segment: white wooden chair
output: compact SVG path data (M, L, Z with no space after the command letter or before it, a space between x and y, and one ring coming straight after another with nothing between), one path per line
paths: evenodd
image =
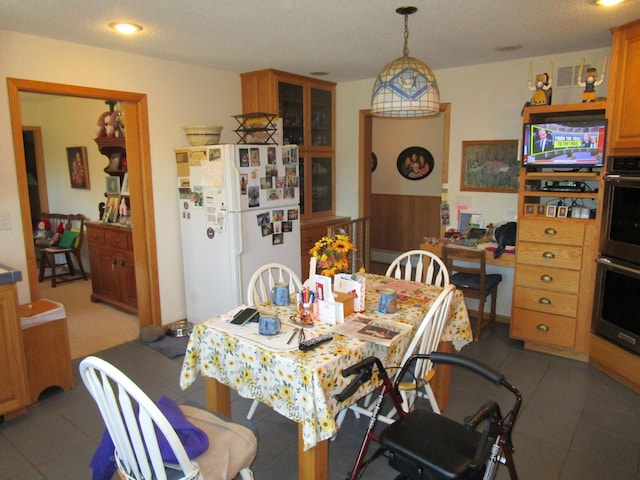
M285 283L289 285L289 290L290 294L299 292L302 288L302 283L298 276L288 267L284 265L275 263L270 263L262 266L253 274L248 284L247 297L248 305L259 305L270 302L270 293L273 286L277 283ZM258 399L253 401L246 418L251 420L259 403Z
M187 406L179 406L182 412L190 423L204 431L209 439L209 448L195 459L190 459L174 428L156 404L131 380L113 365L97 357L88 356L80 364L80 374L87 389L97 404L115 448L114 454L120 478L128 480L156 479L163 480L170 478L180 480L194 479L209 480L233 480L239 473L243 480L254 479L250 466L256 456L257 440L253 432L243 426L224 420L205 410ZM171 465L163 460L156 432L161 432L179 463Z
M398 256L391 264L384 275L398 279L410 280L444 287L449 284L449 274L444 261L434 254L424 250L410 250Z
M298 292L302 289L302 283L296 273L291 269L284 265L276 263L269 263L258 268L249 281L247 292L247 306L258 305L270 302L270 295L272 287L277 283L285 283L289 285L289 290L290 294Z
M433 302L431 307L418 327L404 355L400 365L404 364L411 356L417 353L430 353L437 349L450 313L450 305L455 293L455 285L447 285ZM409 403L409 396L421 395L427 398L433 411L437 414L441 413L430 384L435 374L431 360L416 362L414 370L410 374L410 379L399 384L400 393L403 398L403 408L407 411L412 409L415 402L415 398ZM336 421L339 427L341 425L347 410L352 410L358 418L361 413L367 416L373 415L371 409L376 405L360 407L357 403L341 411L338 415ZM394 422L395 409L391 409L386 415L379 415L378 420L389 424Z

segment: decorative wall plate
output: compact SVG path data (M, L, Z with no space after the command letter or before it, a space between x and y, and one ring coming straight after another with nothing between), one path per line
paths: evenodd
M434 160L432 155L429 151L422 147L412 146L402 151L398 157L397 162L397 168L400 174L404 177L411 180L418 180L427 177L433 171L434 165Z

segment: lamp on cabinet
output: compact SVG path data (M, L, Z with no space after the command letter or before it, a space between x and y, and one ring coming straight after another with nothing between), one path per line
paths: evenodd
M409 56L408 41L408 15L417 12L417 7L399 7L395 12L404 16L405 26L403 56L396 59L386 65L378 75L374 84L372 95L371 108L371 115L385 117L420 117L438 114L440 102L438 87L435 76L429 67L421 61Z

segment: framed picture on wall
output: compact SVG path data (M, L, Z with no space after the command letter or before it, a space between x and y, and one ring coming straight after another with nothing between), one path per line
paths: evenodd
M405 149L401 152L397 159L397 168L400 174L405 178L411 180L420 180L430 175L434 167L434 160L432 154L423 147L413 146Z
M461 187L461 191L489 191L494 192L517 193L518 189L518 174L519 170L518 155L518 140L490 140L486 141L462 141Z
M66 147L68 165L70 178L71 188L86 189L90 189L90 181L87 158L87 148L83 146L77 147Z

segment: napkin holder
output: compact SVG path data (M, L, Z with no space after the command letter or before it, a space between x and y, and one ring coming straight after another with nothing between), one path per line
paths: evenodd
M332 278L319 275L314 275L312 278L318 310L318 320L329 325L334 325L338 323L343 323L345 317L353 313L354 309L354 294L347 292L337 292L332 289Z
M334 286L333 288L334 292L350 293L353 298L353 307L352 312L361 313L365 310L365 283L366 279L362 276L355 276L351 274L336 274L334 278ZM345 313L345 317L349 314Z

